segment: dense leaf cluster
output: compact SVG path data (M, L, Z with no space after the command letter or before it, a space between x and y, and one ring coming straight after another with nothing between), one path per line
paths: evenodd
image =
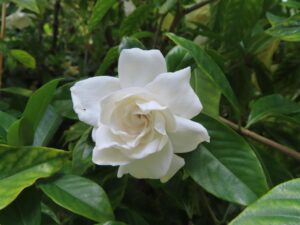
M265 225L300 224L300 168L299 164L300 144L300 3L295 0L150 0L7 0L2 2L2 13L13 14L20 7L33 22L25 28L7 27L5 33L1 32L0 49L4 62L0 69L2 84L0 91L0 225L28 224L33 225L96 225L196 225L221 224L244 225L260 224ZM78 121L73 109L69 89L77 80L96 75L116 74L118 57L121 50L134 47L146 49L158 48L165 54L169 71L175 71L188 66L192 68L191 84L205 107L202 114L193 119L206 127L211 137L211 142L200 145L195 151L183 155L187 165L165 185L155 180L138 180L128 176L118 179L114 167L100 167L92 164L91 155L94 144L91 139L91 127ZM251 134L244 138L238 127L244 127L274 142L268 143L251 138ZM226 125L224 118L237 124L237 131ZM277 151L283 148L294 153Z

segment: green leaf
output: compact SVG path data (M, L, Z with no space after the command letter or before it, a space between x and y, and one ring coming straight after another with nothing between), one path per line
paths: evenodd
M274 37L276 37L282 40L294 42L300 41L300 13L297 14L289 18L279 22L279 20L276 24L272 24L272 22L271 20L270 22L272 25L272 27L266 30L266 33Z
M218 117L219 115L219 106L221 97L221 93L213 82L213 81L203 74L199 68L196 68L193 72L193 74L191 78L192 84L196 93L198 96L203 106L203 112L212 117Z
M174 5L175 5L177 1L175 0L166 0L163 5L159 8L159 13L163 15L167 13L170 9L172 9Z
M9 131L8 130L10 126L10 125L16 121L16 118L7 113L0 111L0 127L2 127L5 131Z
M41 214L40 195L33 189L27 189L18 197L16 201L15 201L3 210L0 211L0 223L4 225L40 225L41 223Z
M196 151L192 152L185 157L186 161L186 169L193 179L206 190L210 193L225 200L243 205L247 205L253 202L268 190L268 186L263 169L257 157L249 145L245 140L232 130L218 121L214 119L202 114L195 119L202 124L209 132L211 138L211 142L200 145Z
M226 41L232 43L236 43L242 39L249 31L257 21L262 13L264 0L249 0L245 1L237 0L224 0L222 9L221 7L223 17L218 21L221 23L221 31Z
M25 8L37 13L39 13L39 10L36 0L10 0L16 4L21 8Z
M187 50L186 50L180 46L175 46L168 52L165 58L166 60L168 71L169 72L173 72L182 69L191 65L192 63L193 65L193 58L188 54Z
M0 167L0 209L2 209L14 200L23 189L33 184L37 179L41 178L48 177L60 170L64 164L68 157L68 153L64 151L49 148L41 147L15 147L4 145L0 145L0 160L1 158Z
M88 22L88 26L90 31L94 30L96 26L100 23L102 19L108 11L117 1L115 0L97 0L97 1L93 9L92 14Z
M3 92L14 94L26 97L29 97L32 93L32 91L31 90L20 87L9 87L7 88L1 88L0 91Z
M300 105L296 103L285 98L278 94L273 94L275 95L271 95L263 97L254 102L251 107L251 111L248 120L247 127L251 126L251 125L271 116L282 116L300 113Z
M264 225L293 225L300 224L300 197L299 193L300 187L300 179L295 179L281 184L274 188L261 198L253 204L247 208L235 219L229 225L251 225L255 224Z
M239 108L239 104L237 99L224 73L208 54L200 47L196 44L191 41L175 35L171 33L168 33L167 36L178 45L186 49L196 62L198 67L201 71L204 74L215 83L215 84L228 100L239 114L240 111Z
M21 118L11 125L8 131L7 140L9 145L30 145L33 143L34 137L35 132L46 111L48 106L52 99L54 95L54 93L60 79L56 79L51 81L44 85L32 94L27 103L24 111Z
M116 47L110 48L102 62L96 73L96 75L104 75L104 74L107 70L113 63L117 61L119 54L119 46L114 46Z
M72 172L79 175L83 174L86 170L88 168L93 165L92 162L92 156L91 158L93 147L94 149L94 143L93 143L89 140L91 133L91 129L89 126L82 134L80 138L77 142L72 152Z
M54 106L49 105L34 134L33 146L44 146L48 144L58 129L62 122L62 117L57 113L53 107Z
M59 219L55 213L50 207L45 204L46 203L41 202L41 209L42 213L48 216L57 224L61 224L60 220Z
M34 57L27 52L22 50L16 49L14 49L10 51L11 56L26 67L31 69L35 69L36 67L36 61Z
M289 1L281 2L281 6L282 5L286 7L300 9L300 2L292 0L287 0Z
M133 37L123 37L119 46L119 54L123 49L127 49L136 48L145 49L145 46L137 39Z
M114 217L112 209L106 194L102 188L96 183L92 181L85 178L73 175L65 175L53 181L40 185L40 187L45 194L55 202L59 205L73 212L97 222L104 222L115 219Z
M120 35L123 36L127 36L132 34L136 32L143 23L147 20L150 13L151 13L152 9L153 6L150 4L143 4L133 11L129 16L125 18L121 24L120 31Z

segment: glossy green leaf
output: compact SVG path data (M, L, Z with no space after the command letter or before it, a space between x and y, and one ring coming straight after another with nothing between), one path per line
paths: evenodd
M92 31L100 23L102 19L106 14L111 7L118 1L114 0L97 0L97 1L93 9L92 15L91 16L88 22L89 30Z
M107 53L105 57L101 63L99 68L98 69L96 73L96 75L104 75L104 74L107 70L113 63L117 61L119 54L119 48L120 47L116 46L112 48L107 52Z
M93 165L92 160L92 151L94 147L94 143L89 140L91 135L91 129L89 126L82 134L80 138L77 142L72 152L72 172L79 175L83 174L86 170L88 168Z
M41 212L40 195L33 189L26 189L17 199L16 201L15 201L3 210L0 211L0 224L7 225L40 225L41 223Z
M294 42L296 42L300 41L300 13L297 14L289 18L275 24L272 24L272 27L266 30L266 33L274 37L280 38L282 40Z
M221 97L221 93L211 79L204 75L199 68L196 68L193 72L191 79L192 85L201 102L203 106L203 112L212 117L218 117L219 115L219 106Z
M55 202L59 205L73 212L90 219L99 222L104 222L115 219L114 217L112 209L106 194L102 188L96 183L92 181L85 178L73 175L64 175L53 181L40 185L40 187L45 194Z
M208 54L200 47L196 44L189 40L177 36L173 34L170 33L166 35L178 45L186 49L196 62L198 67L201 71L206 76L213 81L218 88L224 95L236 110L238 113L239 111L239 104L237 99L224 73Z
M151 11L153 6L150 4L143 4L140 6L132 12L129 16L125 18L121 24L120 28L120 32L121 36L131 35L132 34L136 32L139 28L147 19Z
M230 223L230 225L251 225L255 224L264 225L293 225L300 224L300 197L299 193L300 187L300 179L296 179L283 183L274 188L261 198L257 201L244 210L239 216Z
M216 196L225 200L243 205L247 205L253 202L262 195L267 192L268 186L263 169L257 157L247 142L235 132L217 120L203 114L201 114L195 119L199 122L208 130L211 139L210 143L206 143L200 146L197 150L192 152L185 157L186 161L186 169L193 179L207 191Z
M34 134L33 146L44 146L48 144L51 140L55 133L58 129L62 122L62 118L56 111L53 106L49 105Z
M34 57L27 52L22 50L16 49L14 49L10 51L11 56L26 67L31 69L35 69L36 67L36 61Z
M57 224L61 224L60 220L53 210L47 205L45 203L41 202L41 209L42 213L48 216Z
M163 15L164 14L165 14L171 9L174 7L177 1L175 0L165 0L164 4L159 8L159 13Z
M132 37L123 37L119 46L119 54L123 49L127 49L136 48L145 49L144 45L136 38Z
M0 210L6 206L14 200L23 189L33 184L37 179L46 177L50 176L60 170L67 159L68 155L65 151L42 147L13 147L5 145L0 145L0 197Z
M30 10L34 12L39 13L39 9L36 1L38 0L10 0L19 6L21 8L29 9Z
M247 127L251 126L251 125L260 121L270 116L282 116L300 113L300 106L299 104L289 100L285 98L278 94L273 94L275 95L271 95L263 97L254 102L251 106L251 111L248 120Z
M168 71L169 72L173 72L184 68L192 65L193 63L193 58L188 54L187 50L179 46L175 46L169 51L165 58L166 60Z
M54 95L54 93L60 79L56 79L49 82L40 88L32 94L27 103L24 111L21 118L19 120L12 124L8 131L7 140L9 145L31 145L33 142L35 131L37 128L46 111L48 106L52 99Z

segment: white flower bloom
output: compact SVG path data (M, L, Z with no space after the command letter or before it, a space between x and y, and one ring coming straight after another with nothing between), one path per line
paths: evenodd
M167 73L166 63L160 51L156 50L143 50L135 48L123 50L120 54L118 68L119 78L104 76L95 77L77 82L71 89L72 98L75 110L80 120L94 127L92 135L95 145L93 152L93 163L100 165L108 165L119 166L118 177L128 173L137 178L145 178L160 179L165 182L173 176L184 164L184 159L175 154L193 151L202 141L209 141L209 136L206 129L200 124L189 120L200 112L202 108L200 101L190 85L190 71L189 67L173 73Z
M32 25L32 18L34 18L34 15L32 14L24 13L23 11L22 13L20 9L14 13L8 16L7 16L6 20L6 24L7 28L12 28L14 27L19 29L23 29L27 27Z

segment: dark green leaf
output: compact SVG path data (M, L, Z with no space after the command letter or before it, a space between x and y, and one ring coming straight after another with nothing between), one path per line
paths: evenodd
M120 47L116 46L112 48L107 52L107 53L105 57L101 63L99 68L98 69L96 73L96 75L104 75L108 68L118 59L119 53L119 48Z
M0 166L0 209L5 207L14 200L23 189L33 184L37 179L50 176L60 170L66 161L68 156L67 152L49 148L41 147L13 147L5 145L0 145L0 159L1 157Z
M299 193L300 185L300 179L296 179L279 185L270 191L265 195L253 204L247 208L235 219L229 225L251 225L255 224L264 225L293 225L300 224L300 197Z
M169 51L165 58L166 59L167 67L169 72L173 72L184 68L190 66L192 63L193 65L193 59L188 53L185 49L179 46L175 46Z
M18 197L16 201L15 201L6 208L4 210L0 211L0 223L4 225L40 225L41 223L41 211L40 198L38 193L33 189L30 189L26 190Z
M195 119L205 126L209 133L212 142L203 144L195 151L187 155L186 160L186 167L188 172L194 180L206 190L216 196L225 200L243 205L247 205L253 202L268 190L268 186L263 169L258 159L253 151L246 141L232 130L218 121L214 119L202 114Z
M239 111L239 104L235 95L227 79L223 72L219 67L205 51L200 47L191 41L177 36L173 34L170 33L166 35L178 45L182 47L187 50L192 57L193 57L202 73L204 74L215 83L215 84L228 100L236 110L238 113Z
M108 221L108 222L96 224L94 225L126 225L126 224L122 222L112 221Z
M121 36L131 35L132 34L136 32L139 28L146 20L152 9L152 5L150 4L143 4L143 5L139 7L134 11L129 16L124 19L122 23L120 28L120 32Z
M107 196L102 188L96 183L92 181L82 177L71 175L65 175L53 181L40 185L40 187L45 194L55 202L59 205L73 212L90 219L99 222L104 222L115 219L114 218L113 212Z
M296 41L300 41L300 13L297 14L289 18L275 24L272 24L272 27L267 30L266 29L266 33L274 37L280 38L282 40L296 42Z
M4 92L18 95L26 97L29 97L32 93L32 91L31 90L20 87L7 87L9 88L4 88L0 89L1 92Z
M119 52L120 52L124 49L138 48L145 49L144 45L137 39L132 37L123 37L121 42L119 46Z
M270 116L282 116L289 115L297 113L300 113L300 105L281 96L282 95L280 95L276 94L263 97L254 102L251 107L251 111L248 120L247 127L251 126L251 125L260 121Z
M117 1L115 0L97 0L96 4L93 9L93 11L88 23L89 29L91 31L100 23L102 19L108 11Z
M53 97L57 84L58 86L59 79L51 81L40 88L35 92L31 96L28 101L25 109L22 116L19 120L12 124L8 131L7 140L9 145L31 145L33 142L35 130L36 130L47 109L47 108Z

